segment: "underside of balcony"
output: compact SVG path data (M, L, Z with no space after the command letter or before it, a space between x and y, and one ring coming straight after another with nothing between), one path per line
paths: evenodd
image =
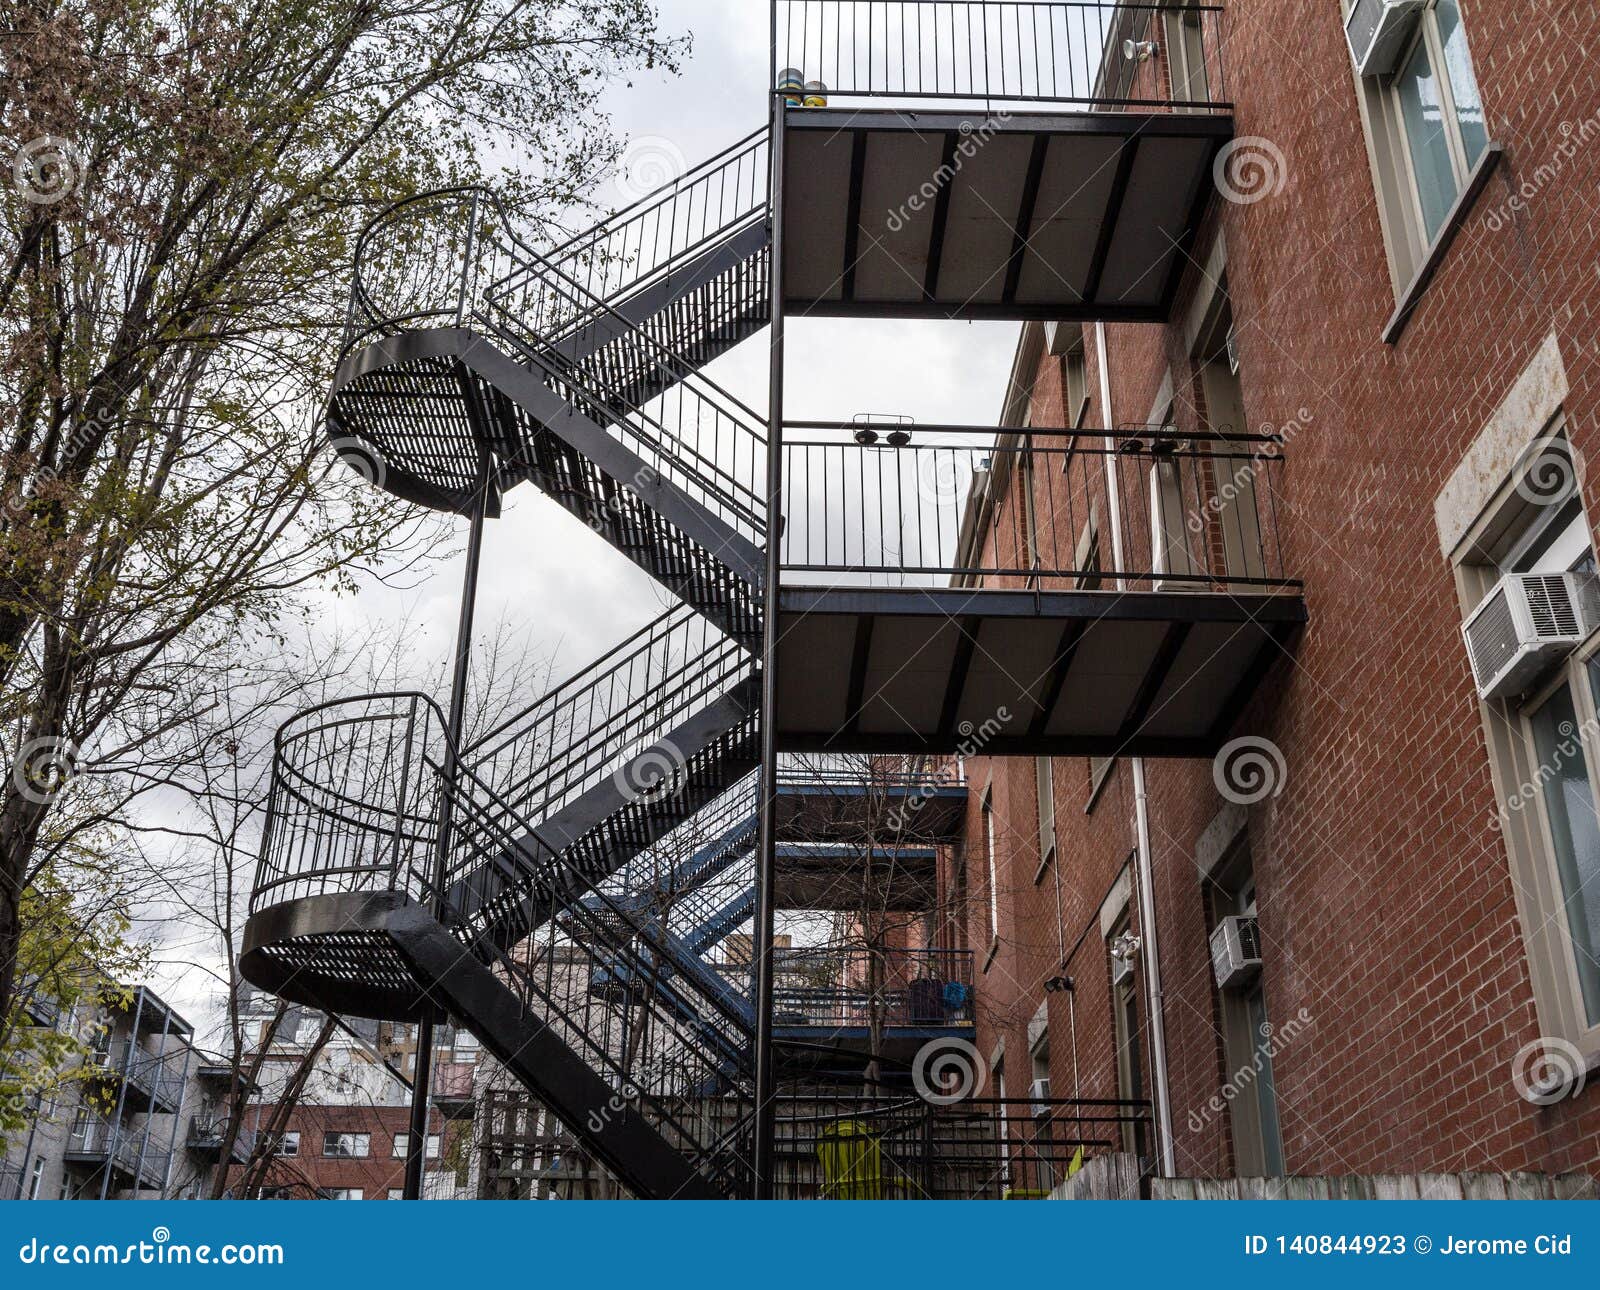
M792 314L946 318L1165 321L1212 183L1212 163L1233 132L1229 115L1139 111L1020 113L832 109L788 114L780 195L784 216L784 293Z
M1044 592L948 588L870 589L789 587L781 592L777 720L779 746L787 751L981 753L988 755L1206 757L1214 755L1252 694L1307 615L1299 595L1184 592Z

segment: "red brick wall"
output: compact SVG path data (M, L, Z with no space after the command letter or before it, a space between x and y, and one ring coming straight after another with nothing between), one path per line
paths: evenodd
M1577 451L1600 461L1595 425L1600 137L1563 155L1579 124L1600 112L1599 9L1480 0L1462 7L1491 137L1507 150L1395 346L1379 338L1395 305L1338 5L1232 0L1225 57L1238 134L1269 138L1285 159L1282 190L1248 205L1217 204L1195 254L1223 234L1249 429L1302 422L1286 452L1278 515L1287 574L1304 578L1311 623L1236 728L1272 739L1288 765L1282 794L1249 810L1248 833L1258 883L1269 1011L1278 1025L1304 1011L1310 1024L1274 1061L1286 1155L1292 1173L1600 1168L1600 1091L1542 1110L1516 1095L1511 1059L1538 1031L1504 847L1498 835L1482 727L1462 645L1454 578L1440 553L1432 499L1547 334L1557 333L1572 392L1564 410ZM1096 911L1135 840L1128 768L1119 763L1092 813L1083 813L1089 771L1081 758L1055 762L1062 916L1050 871L1035 885L1038 850L1033 763L977 759L967 768L976 791L992 777L1002 866L1000 948L980 983L980 1048L1005 1038L1013 1081L1025 1077L1025 1028L1065 943L1076 988L1077 1057L1083 1097L1114 1093L1107 967ZM1226 1112L1192 1130L1186 1119L1216 1093L1225 1075L1195 846L1201 832L1222 806L1207 763L1146 763L1179 1172L1226 1173L1233 1165ZM1143 421L1170 366L1182 425L1200 428L1191 364L1175 328L1109 326L1113 411L1102 409L1090 337L1091 423ZM1049 995L1053 1090L1073 1090L1066 995ZM1060 364L1046 356L1036 386L1034 424L1060 423ZM981 853L972 847L973 942L981 964L988 933ZM1509 211L1506 200L1526 181L1538 186L1523 211ZM1588 513L1600 516L1600 474L1588 473Z
M293 1198L310 1198L318 1189L361 1188L365 1200L386 1200L390 1190L404 1186L405 1161L393 1155L395 1135L408 1133L410 1108L403 1106L350 1105L346 1106L302 1106L293 1111L286 1129L300 1132L299 1155L274 1161L265 1185L291 1187ZM323 1156L324 1134L330 1132L369 1133L369 1153L365 1158L349 1159ZM436 1111L430 1113L431 1132L443 1134L439 1157L428 1157L427 1168L430 1173L447 1167L455 1137L462 1131L460 1125L448 1122ZM271 1117L270 1107L260 1107L259 1122L265 1125ZM258 1108L251 1108L248 1123L257 1123ZM457 1150L465 1149L466 1143L455 1144Z

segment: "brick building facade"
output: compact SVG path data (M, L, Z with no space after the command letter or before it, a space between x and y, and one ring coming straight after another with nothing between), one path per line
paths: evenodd
M1152 1096L1165 1057L1175 1172L1189 1176L1600 1169L1600 1091L1583 1088L1585 1069L1599 1059L1592 987L1595 871L1593 704L1583 652L1551 664L1524 693L1481 700L1463 641L1462 622L1504 572L1583 569L1600 480L1581 466L1600 457L1595 317L1600 298L1600 79L1588 54L1600 40L1600 10L1481 1L1429 4L1379 76L1357 75L1337 4L1232 0L1225 54L1237 134L1218 162L1221 193L1192 247L1170 325L1024 325L1005 402L1003 427L1160 427L1177 443L1229 446L1193 436L1273 432L1282 446L1233 445L1242 458L1281 452L1285 460L1255 504L1275 507L1275 560L1303 583L1310 625L1286 642L1237 723L1253 738L1228 761L970 758L967 839L957 860L968 892L964 925L946 930L978 951L979 1052L1010 1096L1047 1077L1055 1096ZM1107 496L1070 498L1066 470L1013 470L1009 490L1032 489L1033 530L1071 514L1081 570L1105 535ZM1219 989L1208 938L1229 913L1258 915L1262 966L1254 983ZM1162 572L1158 477L1147 496L1118 499L1150 541L1119 564ZM1007 542L1002 499L985 542ZM1020 442L1059 450L1075 441L1043 434ZM1247 464L1243 486L1262 488L1260 460ZM1573 520L1572 476L1588 520Z

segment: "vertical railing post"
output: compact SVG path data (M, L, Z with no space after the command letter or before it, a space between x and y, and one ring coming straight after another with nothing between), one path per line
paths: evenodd
M446 916L446 892L454 804L458 777L457 749L461 740L470 661L471 641L485 520L490 491L493 486L492 460L486 446L480 444L479 479L474 491L457 634L444 753L444 768L431 897L432 912L442 921ZM420 1199L425 1168L433 1039L433 1018L426 1013L419 1018L414 1063L403 1199Z
M468 282L471 275L476 251L475 245L478 219L480 196L475 189L471 195L468 214L468 223L460 283L458 288L457 317L457 327L464 325L468 292Z
M783 466L782 442L784 361L783 240L783 166L786 105L773 80L769 88L771 108L770 189L771 208L769 411L767 478L766 554L763 593L761 711L761 760L759 772L760 827L756 873L756 917L754 940L756 950L755 1125L753 1199L773 1198L776 1112L773 1040L775 841L777 777L775 720L782 506ZM776 10L774 6L772 40L776 52Z

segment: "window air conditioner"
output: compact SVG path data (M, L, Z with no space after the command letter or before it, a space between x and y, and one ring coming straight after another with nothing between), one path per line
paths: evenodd
M1261 964L1258 922L1255 916L1224 916L1210 936L1210 946L1214 973L1218 988L1227 989L1246 985L1260 972Z
M1543 673L1570 653L1600 620L1600 592L1591 576L1568 574L1511 574L1503 578L1470 615L1462 628L1478 693L1485 699L1514 697L1525 693Z
M1355 0L1346 22L1346 35L1355 68L1360 76L1384 76L1394 71L1396 63L1414 28L1417 17L1426 6L1426 0Z
M1113 989L1132 979L1134 972L1133 956L1125 958L1113 956L1111 962L1111 984Z
M1050 1081L1047 1077L1032 1080L1030 1085L1029 1096L1033 1116L1038 1117L1049 1113L1050 1089Z

